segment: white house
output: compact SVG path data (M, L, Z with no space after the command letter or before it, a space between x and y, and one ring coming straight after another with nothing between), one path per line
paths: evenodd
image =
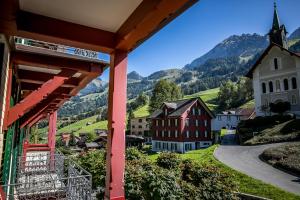
M254 116L253 115L254 110L251 108L247 108L243 109L240 109L228 111L223 111L223 112L216 115L216 119L215 117L212 121L212 130L215 131L219 131L223 128L230 129L236 128L238 124L241 120L245 120L249 119L250 116Z
M289 51L286 36L286 30L284 25L280 25L277 11L275 5L273 24L272 28L269 33L270 44L250 70L247 75L248 77L253 79L253 84L256 116L262 116L268 113L269 103L290 102L291 106L290 112L300 116L300 54Z

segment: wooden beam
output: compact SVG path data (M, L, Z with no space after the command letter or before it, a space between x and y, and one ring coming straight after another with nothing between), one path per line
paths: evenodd
M106 53L110 53L114 49L115 43L115 34L111 32L89 27L68 22L32 13L24 11L19 11L18 13L16 22L17 26L17 31L16 35L21 37L30 38L37 40L45 41L63 45L98 51Z
M57 75L52 79L51 79L42 85L38 90L34 91L31 93L24 99L9 110L8 115L7 126L11 125L14 122L21 117L26 113L34 106L40 102L46 97L53 92L63 84L65 80L66 80L75 73L72 71L63 71Z
M40 115L44 113L47 114L46 110L47 112L48 107L50 107L51 103L62 96L61 94L52 94L47 97L47 98L43 100L36 106L27 113L21 118L21 128L25 127L28 124L35 118Z
M31 127L37 123L39 121L44 118L45 118L45 115L42 114L40 115L31 121L28 125L30 127Z
M155 33L171 21L199 0L172 0L172 2L169 0L144 0L138 7L130 16L120 28L117 32L116 44L116 48L125 51L131 51L138 46Z
M21 85L21 90L28 91L32 91L36 90L41 86L38 84L30 83L22 82ZM61 87L57 89L52 93L62 94L69 95L70 91L71 93L72 88L65 87Z
M19 69L18 72L18 77L20 82L32 83L37 84L42 84L51 79L55 76L55 74L51 74L39 72L25 70ZM71 77L61 86L64 87L75 87L79 85L80 79L78 78Z
M48 69L50 68L58 70L65 69L69 69L81 72L82 73L96 73L101 74L104 68L106 67L107 63L99 63L87 61L73 59L62 57L57 57L48 55L36 54L24 52L14 52L12 56L13 63L19 65L25 65L33 67L45 68Z

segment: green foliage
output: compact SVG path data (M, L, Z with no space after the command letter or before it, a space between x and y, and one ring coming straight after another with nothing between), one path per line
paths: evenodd
M128 114L127 123L127 130L131 130L131 119L135 118L134 117L133 111L130 109Z
M171 164L167 164L169 169L165 169L165 164L163 168L151 161L135 148L130 148L126 150L126 159L127 157L125 173L125 191L126 199L135 200L151 200L196 199L234 199L233 191L236 190L235 186L230 182L226 174L215 167L203 166L199 166L191 161L184 161L181 165L181 160L178 159L178 155L169 154L169 156L164 158L169 159L169 163L174 162ZM81 166L92 174L93 184L93 188L98 188L99 190L98 199L103 199L105 182L105 151L95 150L78 156L76 160ZM177 170L173 170L175 166Z
M126 160L129 161L134 160L138 160L144 158L144 155L135 147L129 147L131 148L127 148L126 151Z
M190 199L236 199L235 195L231 192L237 187L230 181L229 176L226 172L220 171L220 169L214 166L201 165L189 159L182 161L181 167L182 171L182 175L181 179L185 182L185 187L189 182L192 186L184 188L191 192L188 192ZM194 193L194 192L195 189L198 192ZM213 190L215 192L209 192ZM190 190L193 189L192 193ZM191 197L190 195L195 195Z
M138 97L133 101L130 104L129 102L128 109L130 110L134 110L147 104L149 100L147 95L142 92L143 93L140 93Z
M270 111L274 113L277 113L281 115L285 112L291 109L291 105L290 102L280 102L276 103L270 103Z
M158 157L156 162L158 166L159 166L166 169L174 169L178 168L179 164L180 164L181 160L178 155L177 153L169 152L162 152Z
M178 99L182 98L183 94L182 96L181 90L176 84L163 79L164 80L160 80L156 83L152 92L152 97L151 95L149 107L150 112L152 112L159 108L163 102L170 101L178 100Z
M230 80L220 86L220 90L218 96L219 110L225 110L238 107L242 105L248 101L252 99L253 93L252 84L250 79L243 77L241 77L237 83L234 83Z
M101 150L97 150L93 151L90 151L77 157L77 162L92 175L92 184L93 188L95 188L100 187L102 192L104 192L105 181L106 169L105 160L106 162L106 157L105 151Z
M125 187L126 199L135 200L150 200L154 199L156 200L165 199L167 200L180 199L181 195L181 190L179 184L177 183L178 177L172 171L168 171L162 168L158 167L154 165L150 162L146 160L135 160L133 161L129 161L126 166L125 181Z

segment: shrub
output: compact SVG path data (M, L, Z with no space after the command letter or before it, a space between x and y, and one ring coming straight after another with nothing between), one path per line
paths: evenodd
M158 157L156 162L158 166L167 169L173 169L178 168L181 161L181 160L178 155L178 154L170 152L162 152Z
M171 171L166 170L155 165L149 161L143 160L134 160L136 161L131 161L127 163L126 167L125 180L125 187L126 199L135 200L141 200L164 199L166 200L181 199L182 193L175 173Z
M188 195L195 195L195 189L197 193L195 197L189 199L235 199L237 198L232 191L236 191L236 186L230 181L229 176L226 172L220 171L220 169L216 167L205 165L201 165L190 160L184 160L181 165L182 175L181 179L187 183L181 184L184 186L185 194L188 193ZM192 185L186 185L190 183Z
M144 155L135 147L129 147L131 148L127 148L126 151L126 160L138 160L144 157Z
M105 166L106 157L105 153L106 154L104 150L97 150L93 151L90 151L86 153L81 155L77 158L77 162L86 170L91 173L92 177L92 184L93 188L101 187L100 188L100 189L103 193L104 191L105 185L106 165Z

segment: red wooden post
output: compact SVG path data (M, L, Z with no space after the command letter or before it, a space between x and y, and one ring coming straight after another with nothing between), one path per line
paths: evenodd
M8 128L8 114L10 107L11 87L12 89L12 77L13 73L12 68L12 63L10 63L10 67L8 71L7 89L6 93L6 97L5 102L6 102L5 107L5 113L3 123L3 130L7 130Z
M125 200L124 191L124 181L125 159L125 134L126 112L126 106L127 98L126 94L127 82L127 52L116 51L111 55L111 59L109 87L108 114L108 130L109 130L107 146L106 171L106 180L105 199L116 200Z
M56 139L55 141L56 131L57 113L57 111L54 112L50 114L49 123L48 141L48 143L50 150L50 169L53 170L54 168L54 162L55 145Z

